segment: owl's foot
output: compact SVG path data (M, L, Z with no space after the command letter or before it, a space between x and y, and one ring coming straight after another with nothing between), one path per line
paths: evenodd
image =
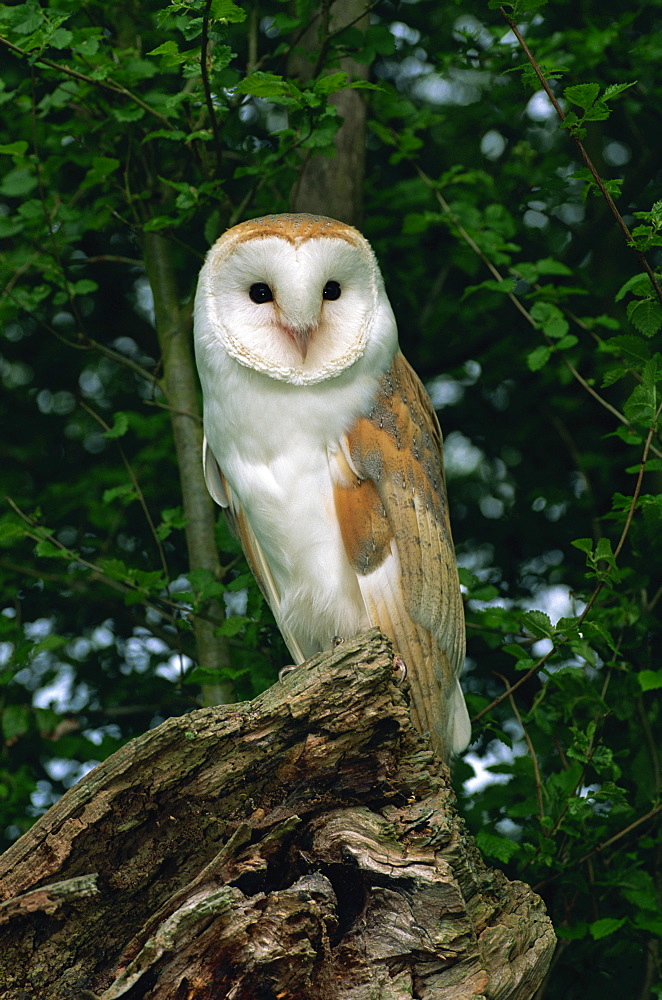
M407 675L407 669L405 661L398 655L395 655L393 662L393 671L395 683L399 685L405 682Z
M288 664L281 668L278 673L278 678L281 683L286 675L297 669L297 664Z
M345 642L345 638L338 635L333 636L331 641L332 649L334 649L341 644Z

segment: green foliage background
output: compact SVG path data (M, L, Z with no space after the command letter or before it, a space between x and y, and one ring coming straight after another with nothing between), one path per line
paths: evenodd
M223 598L230 616L218 627L230 650L224 680L246 699L272 682L286 653L235 544L218 521L221 574L187 565L177 465L142 248L146 232L163 234L175 265L178 298L186 309L206 247L228 226L247 217L287 210L302 162L314 154L330 155L339 117L329 97L349 83L338 62L347 54L370 67L364 232L378 253L407 354L442 412L454 530L467 598L469 658L465 683L476 736L471 753L493 781L472 792L473 766L461 759L454 770L465 816L487 858L537 887L546 900L561 941L541 997L569 999L662 996L659 968L660 901L659 616L661 586L660 293L643 268L661 271L662 8L659 2L525 0L517 7L475 1L372 3L369 28L331 32L323 15L310 81L292 79L287 65L317 7L298 3L177 0L173 3L33 0L0 6L2 180L0 190L2 481L7 500L0 524L1 833L9 843L91 765L152 724L196 706L208 672L197 662L190 619ZM506 19L513 18L567 118L557 115ZM630 233L616 220L577 146L580 139Z

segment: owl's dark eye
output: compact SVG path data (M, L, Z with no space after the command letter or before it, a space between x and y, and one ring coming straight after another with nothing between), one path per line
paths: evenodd
M325 284L323 291L323 299L328 300L337 300L341 294L341 289L340 285L337 281L331 280Z
M273 294L271 289L268 284L260 282L250 286L249 293L250 299L257 304L273 301Z

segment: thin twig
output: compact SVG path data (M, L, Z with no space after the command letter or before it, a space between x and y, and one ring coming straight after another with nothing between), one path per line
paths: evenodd
M177 620L177 614L189 614L189 609L177 604L170 599L158 598L165 605L170 607L175 614L171 614L162 607L158 606L148 599L146 590L134 583L116 580L106 574L101 567L87 560L79 553L73 551L58 540L54 533L43 527L21 509L11 497L5 495L5 500L14 511L32 530L25 534L36 542L47 541L73 561L90 570L94 575L108 586L123 593L134 592L142 594L142 603L170 621L173 625Z
M633 237L614 202L578 135L570 128L570 135L576 146L584 163L590 172L618 225L629 245L635 252L642 267L648 276L658 299L662 305L662 289L653 270L650 266L643 252L633 245ZM541 69L530 50L517 25L510 17L504 8L500 6L499 10L520 45L561 121L564 122L566 117Z
M84 334L84 325L63 264L55 235L56 231L49 212L42 176L42 169L37 136L37 105L35 75L34 66L30 66L31 86L31 99L32 141L35 165L35 170L41 207L44 217L45 228L51 248L51 253L63 280L65 292L71 313L80 329Z
M577 867L585 862L596 854L601 852L631 832L645 822L657 815L662 811L662 804L658 804L645 814L623 828L611 837L604 841L596 845L589 851L577 860L572 863L571 868ZM568 868L564 868L562 871L558 871L549 877L542 880L532 887L534 891L538 891L543 887L567 872Z
M216 158L217 178L220 174L223 154L216 112L214 105L209 76L208 58L210 57L209 26L212 0L207 0L203 17L200 56L200 68L206 104L213 136Z
M651 446L651 442L662 408L662 402L656 412L648 432L644 447L635 489L622 532L614 554L615 560L620 553L627 538L642 488L643 477ZM495 699L472 718L470 722L475 723L508 698L546 663L568 640L564 638L551 645L550 650L533 665L523 676L504 693ZM576 623L579 629L586 618L604 587L606 581L603 577L598 583L594 589Z
M641 491L643 477L653 436L655 432L660 415L662 412L662 402L661 402L654 416L653 421L649 428L639 469L632 503L629 510L620 540L614 552L614 557L617 558L624 544L633 517L636 504Z
M140 485L131 465L118 440L116 444L125 468L129 476L139 502L141 506L158 551L162 569L166 583L166 589L170 597L170 574L164 550ZM87 412L103 427L106 432L112 430L106 421L89 406L81 400L80 405Z
M416 170L420 178L433 192L436 199L460 236L481 260L497 281L502 283L506 280L492 262L455 217L449 204L443 197L433 181L418 165L414 164ZM635 429L626 417L595 390L581 375L578 371L566 358L562 356L562 361L571 374L578 382L597 402L617 419L631 430ZM523 304L513 292L508 292L507 297L530 325L536 330L540 327ZM651 445L651 449L657 457L662 457L662 451Z
M144 110L158 119L167 128L173 131L174 127L168 119L122 85L90 77L75 70L63 64L58 63L41 56L37 56L20 48L0 34L0 43L21 56L33 61L33 65L40 64L70 77L108 91L114 94L119 94L134 102Z
M74 341L63 335L45 320L33 312L25 310L27 314L40 326L68 347L77 350L95 350L122 366L127 368L163 392L163 387L161 382L154 373L122 354L90 337L84 330L79 332L79 341ZM23 308L11 291L6 288L2 293Z
M496 676L500 678L504 684L514 714L522 730L531 758L534 771L539 816L541 824L545 814L544 808L541 776L536 753L528 732L524 725L507 679L497 672Z
M522 677L488 705L471 718L471 724L475 723L503 702L544 666L557 650L558 645L552 645L551 649L532 666Z
M195 422L201 424L203 423L203 419L201 415L177 408L155 399L143 401L145 405L152 406L165 410L171 413L189 418Z

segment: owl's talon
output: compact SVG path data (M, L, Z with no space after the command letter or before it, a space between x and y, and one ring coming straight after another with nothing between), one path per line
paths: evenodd
M293 664L289 664L284 666L279 670L278 674L278 678L281 683L288 674L297 669L297 665Z
M396 684L400 685L406 680L407 674L407 667L405 661L398 655L394 656L393 664L394 680Z
M344 637L337 635L333 636L331 641L333 649L340 645L344 643L345 641Z

